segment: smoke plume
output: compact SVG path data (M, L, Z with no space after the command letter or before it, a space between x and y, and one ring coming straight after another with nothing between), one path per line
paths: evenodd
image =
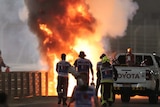
M100 1L94 0L87 0L87 3L88 1L90 7L90 11L97 21L98 24L97 31L98 32L101 39L103 43L104 48L106 52L109 51L111 51L110 46L110 44L108 40L108 37L112 37L113 38L125 36L125 32L127 29L128 21L133 19L134 15L135 17L136 12L138 9L139 8L137 3L132 0L98 0Z
M132 20L133 16L135 15L138 8L137 3L132 0L98 0L100 1L94 0L27 0L23 1L11 0L0 0L0 19L1 17L0 24L1 24L0 29L0 48L2 51L2 55L6 63L10 64L14 63L15 64L22 64L36 63L40 60L39 53L36 46L38 46L40 50L40 54L44 57L44 56L48 56L48 51L55 53L54 57L61 52L76 53L72 46L74 46L76 40L80 38L81 40L86 39L90 39L89 42L93 44L98 43L103 43L101 48L104 48L106 51L110 50L109 43L108 39L102 39L107 36L115 37L120 36L120 37L125 36L125 32L128 24L128 20ZM52 37L46 38L46 33L40 29L39 24L46 24L46 27L52 31ZM28 19L28 23L31 30L28 29L26 19ZM30 30L33 32L35 33L31 33ZM98 57L97 55L93 57Z
M64 52L68 55L70 55L75 57L79 56L76 53L83 49L86 53L87 57L89 56L91 60L92 59L94 67L99 59L99 55L103 52L107 52L111 50L110 47L108 36L115 38L125 36L125 32L127 28L128 21L131 20L136 13L138 6L133 0L23 0L0 0L0 47L4 61L8 64L33 64L38 63L41 59L47 61L49 66L52 67L52 61L56 58L60 56L60 54Z
M99 0L101 1L93 0L86 0L88 2L85 2L85 0L54 0L25 0L29 13L29 17L28 21L31 31L35 33L37 36L39 40L39 46L42 56L48 56L48 53L53 53L56 55L65 52L69 53L74 51L72 46L76 45L75 44L75 40L78 38L84 39L88 39L92 36L96 38L98 40L91 40L96 42L101 40L103 37L108 36L115 37L120 36L120 37L125 35L125 31L127 27L128 24L128 20L132 20L132 19L135 14L137 9L138 9L138 5L132 0ZM110 50L109 43L108 39L103 43L105 44L109 44L106 46L104 45L105 50L108 51ZM50 31L50 33L47 32ZM42 29L40 28L43 27Z
M2 56L6 64L11 67L11 70L16 70L15 67L18 67L15 65L24 64L33 64L38 63L39 57L39 53L37 50L38 42L34 35L30 31L28 28L27 22L22 22L19 17L19 10L24 7L24 1L22 0L0 0L0 40L0 49L2 52Z
M125 32L127 28L128 22L130 20L132 20L134 15L135 15L138 8L138 6L136 2L133 2L133 0L99 0L97 3L97 0L88 0L88 1L90 5L90 10L92 13L94 17L95 17L99 24L99 29L102 36L104 36L108 35L113 37L124 36L125 36Z

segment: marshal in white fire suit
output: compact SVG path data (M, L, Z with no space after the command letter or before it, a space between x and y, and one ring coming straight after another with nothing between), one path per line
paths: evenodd
M62 103L61 102L61 99L63 99L63 105L67 105L66 102L67 98L68 86L68 68L71 66L69 62L65 61L66 57L66 55L65 54L61 54L61 58L62 60L58 62L56 66L56 70L58 74L58 81L57 86L58 100L58 104Z
M76 69L80 75L83 81L87 83L88 86L89 84L89 70L91 70L92 76L92 82L94 80L94 76L93 71L92 64L90 60L85 58L86 55L85 54L82 50L79 55L79 58L75 60L77 61L74 62L74 65Z

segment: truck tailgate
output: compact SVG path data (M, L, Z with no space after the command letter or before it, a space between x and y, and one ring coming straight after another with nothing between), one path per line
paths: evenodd
M123 66L125 67L121 66L116 66L115 68L117 69L118 73L118 78L116 82L117 83L136 83L145 82L146 80L146 70L148 69L149 71L149 68L145 67L129 67Z

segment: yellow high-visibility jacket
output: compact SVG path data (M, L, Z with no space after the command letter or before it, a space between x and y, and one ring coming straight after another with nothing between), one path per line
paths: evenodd
M113 83L114 79L113 78L113 70L111 66L109 67L103 67L102 65L100 70L101 76L101 83L107 83L105 82L112 83Z

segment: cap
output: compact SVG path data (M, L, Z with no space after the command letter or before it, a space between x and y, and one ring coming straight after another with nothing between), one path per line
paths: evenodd
M80 57L85 57L86 56L84 52L85 51L80 51L79 56Z

